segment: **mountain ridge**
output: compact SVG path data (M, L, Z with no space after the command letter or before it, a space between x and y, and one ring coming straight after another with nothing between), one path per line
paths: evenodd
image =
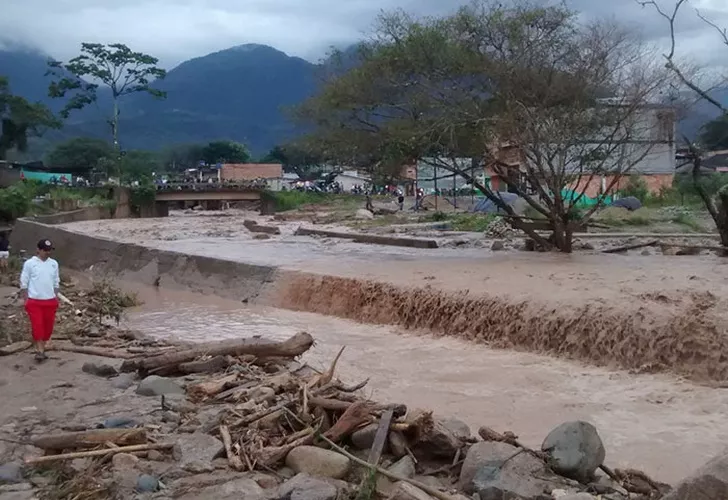
M268 45L250 43L238 45L184 61L169 70L165 79L153 85L167 92L167 98L160 101L147 94L132 94L122 99L119 132L122 149L160 149L168 145L224 139L234 140L247 144L254 156L262 156L274 146L296 137L301 131L287 118L286 109L299 103L315 93L318 86L317 74L322 66L285 53ZM12 91L32 101L44 103L57 113L62 107L64 101L49 98L46 92L52 77L46 76L48 55L28 47L3 44L0 39L0 75L8 76ZM81 111L73 112L62 130L49 133L45 139L54 142L77 136L86 136L108 139L109 127L101 109L108 109L110 95L99 89L99 106L89 106ZM709 103L700 102L682 119L678 127L679 136L696 137L702 124L720 115ZM728 89L715 93L728 105ZM351 59L351 47L341 52Z

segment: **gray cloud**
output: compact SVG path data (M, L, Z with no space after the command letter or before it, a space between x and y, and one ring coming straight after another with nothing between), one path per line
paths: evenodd
M119 42L159 57L165 66L170 67L186 59L244 43L261 43L271 45L289 54L312 60L318 60L331 45L342 46L358 39L369 29L380 11L398 8L420 15L435 15L450 11L468 1L418 0L129 0L122 2L110 0L0 0L3 4L0 19L0 32L5 38L36 47L56 58L63 59L74 56L81 42ZM667 25L651 8L641 8L632 0L570 0L569 5L587 17L611 17L632 26L646 38L664 45ZM680 55L725 66L721 59L728 60L728 47L722 47L718 35L698 19L690 7L679 18ZM692 5L719 24L728 27L728 3L724 0L691 0ZM673 0L657 0L667 9Z

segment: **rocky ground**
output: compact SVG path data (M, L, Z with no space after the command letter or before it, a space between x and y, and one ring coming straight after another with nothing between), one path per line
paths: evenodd
M365 397L366 380L351 387L336 379L337 358L322 372L295 360L313 345L313 337L302 332L281 343L257 338L198 345L173 344L79 319L99 316L85 305L61 320L61 325L83 325L56 340L49 361L37 365L21 341L3 347L0 365L0 395L4 406L0 422L0 500L144 498L287 500L318 500L386 498L401 500L491 500L685 499L693 498L724 499L727 483L728 458L720 457L673 490L634 470L613 470L604 464L605 450L597 429L587 422L567 422L546 433L540 449L526 449L512 432L494 432L498 422L487 422L475 432L456 418L398 404L372 402ZM105 288L79 289L72 296L79 305L85 296L88 303L103 304L116 294L109 284ZM3 314L11 312L18 305L6 305Z

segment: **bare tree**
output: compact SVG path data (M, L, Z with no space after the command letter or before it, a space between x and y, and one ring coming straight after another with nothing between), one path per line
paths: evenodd
M644 46L613 23L578 24L577 14L563 7L541 7L525 4L509 7L483 2L476 2L443 19L415 19L401 12L384 15L371 39L359 47L359 65L332 78L321 93L298 110L301 117L315 125L314 142L341 161L370 165L425 161L463 177L500 207L515 227L524 231L542 247L570 253L574 230L584 223L630 171L649 155L655 145L672 137L653 137L655 128L650 103L663 81L659 70L648 63ZM474 167L463 168L461 158L472 158L479 171L486 166L552 227L551 237L544 237L489 185L473 178ZM577 209L588 190L603 177L607 183L597 195L597 204L582 214ZM514 146L519 160L516 167L502 158L502 147L507 144Z
M669 51L663 54L666 68L678 78L679 82L696 94L699 98L709 103L722 112L724 116L728 114L728 109L716 99L710 95L710 90L702 87L681 65L676 62L676 25L678 16L681 10L688 4L687 0L677 0L671 10L665 10L654 0L636 0L641 6L653 8L665 21L668 27L670 44ZM714 200L700 182L702 159L702 153L697 145L687 137L682 137L689 150L687 162L692 164L692 173L693 185L716 225L723 246L728 247L728 187L719 190ZM728 31L705 17L699 10L695 8L695 13L704 23L715 31L724 45L728 46Z

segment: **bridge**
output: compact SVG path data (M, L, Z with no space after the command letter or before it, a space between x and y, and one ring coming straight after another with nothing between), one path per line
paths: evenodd
M242 184L220 183L169 183L157 186L157 190L155 198L155 202L199 202L212 208L219 206L221 202L260 202L261 213L272 213L273 209L272 200L264 196L267 186L264 182L251 182Z

